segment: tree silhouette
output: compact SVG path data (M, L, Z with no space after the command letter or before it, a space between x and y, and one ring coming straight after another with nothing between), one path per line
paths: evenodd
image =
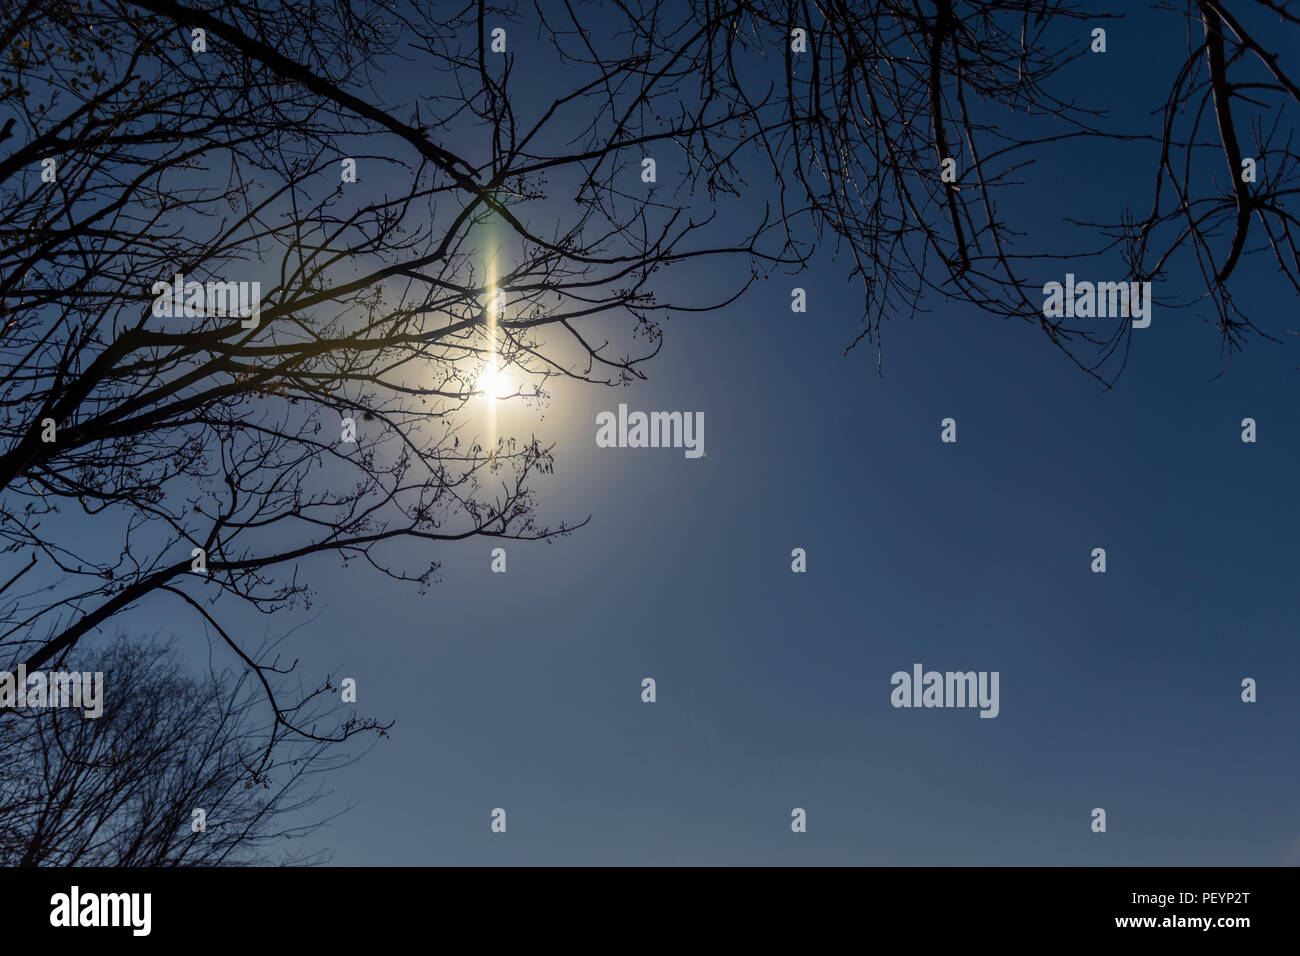
M1135 281L1162 277L1192 262L1229 349L1260 329L1233 300L1231 284L1248 257L1262 252L1299 288L1293 217L1286 210L1296 163L1289 121L1300 97L1278 53L1299 22L1289 0L1153 4L1186 21L1186 58L1152 130L1113 129L1070 88L1094 25L1118 23L1056 0L829 0L713 0L509 7L368 0L243 0L195 5L163 0L16 0L0 12L0 378L0 643L5 657L32 670L60 661L86 636L144 612L218 634L270 699L277 728L338 741L381 725L360 720L324 736L294 720L300 702L277 697L274 667L248 652L227 623L237 607L268 614L310 606L312 571L330 554L424 588L437 578L441 549L475 538L554 538L581 522L542 523L531 482L556 464L541 441L496 434L470 407L482 369L510 368L521 383L513 399L542 402L554 376L613 386L637 379L661 345L664 318L734 303L759 278L802 269L819 245L845 250L863 290L862 327L845 344L874 343L888 319L952 299L1031 324L1099 380L1112 382L1125 357L1130 327L1044 317L1039 288L1062 264L1114 252ZM1137 145L1158 158L1149 212L1074 224L1068 249L1014 225L1005 211L1021 174L1045 148ZM196 283L258 283L257 315L155 314L158 285L179 276ZM1266 173L1254 184L1239 174L1247 157Z
M7 769L0 777L0 865L117 866L194 866L323 862L321 854L302 855L295 842L326 821L303 815L324 795L317 777L348 760L332 745L269 731L259 713L267 704L251 673L209 672L202 680L194 678L172 647L118 636L109 644L86 654L79 649L68 669L103 673L106 689L101 716L86 719L78 709L20 708L0 724L0 758ZM327 716L318 693L309 704L314 717Z
M15 570L4 586L0 636L11 654L35 670L132 607L186 611L194 625L211 627L252 667L218 614L232 601L269 613L309 603L309 560L330 552L425 586L437 573L437 559L413 568L389 546L402 539L438 543L478 537L547 538L574 527L538 524L528 479L553 467L551 452L537 441L469 435L462 414L485 364L521 369L535 398L553 374L613 383L633 376L659 346L658 318L678 303L657 297L652 280L658 271L707 257L760 258L761 223L747 236L710 244L682 206L627 200L643 148L691 141L736 121L735 112L683 114L650 132L633 116L657 82L667 93L685 78L648 72L635 51L523 117L507 95L509 58L486 59L486 8L468 8L447 20L385 4L239 3L212 13L152 0L89 7L27 3L5 15L0 32L8 59L4 104L17 117L4 167L3 362L0 538ZM260 281L260 318L154 315L155 284L178 274L197 282ZM399 110L355 81L394 56L379 24L416 39L441 88ZM355 194L341 170L346 159L379 187ZM563 177L573 189L551 203L545 185ZM55 159L57 181L41 181L45 158ZM452 152L449 143L474 144L473 160ZM526 225L523 209L552 219L543 226ZM735 295L687 302L706 309Z
M1133 6L1105 9L1054 0L835 0L814 6L795 0L736 4L743 12L699 65L711 89L755 111L765 154L782 174L781 207L809 238L830 237L848 256L863 289L863 327L849 348L870 341L881 354L880 335L885 320L954 300L1037 327L1077 365L1104 383L1111 384L1125 367L1131 326L1045 317L1041 287L1071 267L1096 259L1132 281L1166 280L1161 309L1207 303L1228 355L1252 335L1277 336L1278 324L1257 325L1233 298L1231 280L1253 247L1300 292L1295 216L1284 207L1297 188L1294 133L1300 92L1282 53L1296 50L1300 10L1289 0L1202 0L1147 4L1169 14L1167 33L1137 35L1117 16ZM1130 164L1142 176L1156 159L1146 208L1113 210L1112 218L1070 219L1053 231L1022 224L1008 210L1019 196L1018 217L1041 205L1058 206L1062 183L1053 162L1066 147ZM1089 72L1107 69L1093 53L1097 28L1126 38L1128 47L1185 50L1185 60L1166 91L1150 90L1156 117L1146 128L1122 127L1088 102ZM746 67L759 55L784 49L784 69L775 89L770 76ZM805 53L785 37L803 28ZM956 176L944 179L941 164L951 159Z

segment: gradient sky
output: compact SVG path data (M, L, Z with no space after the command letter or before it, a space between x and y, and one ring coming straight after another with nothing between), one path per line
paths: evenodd
M491 539L435 548L443 578L427 595L331 558L312 565L320 616L289 640L309 676L355 676L361 713L397 721L390 738L332 778L328 808L357 804L309 840L340 864L1001 864L1272 865L1300 861L1299 651L1294 636L1300 340L1252 342L1224 376L1217 332L1195 310L1156 309L1151 327L1135 333L1128 369L1110 392L1077 370L1035 329L932 299L930 313L886 324L883 377L868 346L840 357L858 329L862 298L829 251L799 278L776 277L724 311L672 318L647 382L616 390L560 383L544 416L520 407L502 413L503 430L556 442L557 471L536 483L546 521L593 519L577 534L548 543L507 542L509 572L490 574ZM1103 149L1050 151L1009 213L1054 236L1065 216L1119 210L1150 190L1151 148ZM1080 96L1134 123L1161 102L1182 52L1182 26L1168 13L1110 23L1110 53L1070 68ZM970 709L892 709L890 675L917 662L937 670L999 670L1001 715L989 721ZM690 461L677 449L597 449L594 416L623 402L633 409L703 411L707 457ZM1286 327L1296 302L1277 275L1253 265L1233 281L1238 295L1270 329ZM807 314L789 312L789 289L811 290ZM1108 271L1080 264L1081 278L1123 278L1117 259ZM941 444L939 421L957 418L959 443ZM1092 548L1107 548L1108 574L1089 572ZM808 573L790 573L791 548L807 548ZM489 832L492 808L508 810L508 833ZM1092 807L1107 809L1108 833L1090 832ZM1241 443L1240 420L1257 419L1258 443ZM790 832L791 808L807 809L807 833ZM1240 701L1240 681L1258 680L1258 704ZM639 699L644 676L657 680L657 703Z

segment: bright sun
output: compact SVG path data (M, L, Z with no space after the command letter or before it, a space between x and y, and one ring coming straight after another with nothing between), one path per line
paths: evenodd
M498 368L495 361L485 367L477 379L474 391L487 398L501 399L514 394L517 390L517 385L513 378L505 370Z

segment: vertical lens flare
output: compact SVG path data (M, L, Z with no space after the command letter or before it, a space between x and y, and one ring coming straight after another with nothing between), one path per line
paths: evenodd
M517 382L503 367L497 344L498 340L498 322L504 311L504 292L496 286L496 267L494 259L488 268L488 294L484 309L485 340L487 360L475 383L474 392L487 399L494 400L505 398L515 394L518 388Z
M488 359L475 384L475 391L487 404L488 441L486 447L494 471L495 457L498 439L497 418L497 400L510 394L514 391L510 377L502 370L497 345L498 319L503 307L502 292L497 286L497 266L494 257L488 263L487 278L488 297L485 306L485 336Z

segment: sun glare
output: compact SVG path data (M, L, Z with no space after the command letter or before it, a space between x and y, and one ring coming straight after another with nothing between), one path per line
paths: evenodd
M475 392L486 398L497 399L505 398L517 392L517 385L512 376L504 370L497 367L494 361L483 369L476 382Z

